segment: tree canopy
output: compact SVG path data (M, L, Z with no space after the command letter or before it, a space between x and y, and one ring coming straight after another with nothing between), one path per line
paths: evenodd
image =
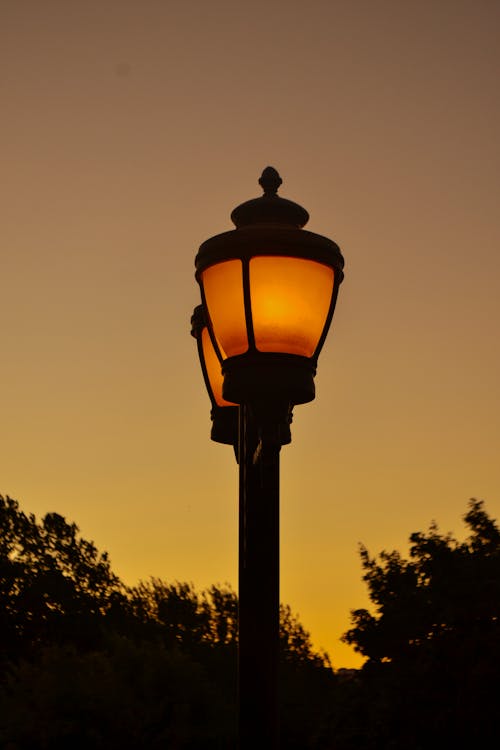
M498 680L500 676L500 534L497 524L486 512L483 502L472 499L464 518L469 536L460 542L450 534L442 534L434 522L427 532L415 532L410 537L409 558L405 559L398 551L384 552L373 558L363 545L360 551L363 573L374 610L361 609L352 611L352 626L344 636L344 640L369 659L363 670L364 688L372 692L371 713L378 711L379 737L386 742L397 737L408 748L450 746L467 738L472 744L500 736L497 717ZM371 733L376 730L367 718Z
M90 747L111 749L198 748L227 748L236 733L237 595L229 586L214 585L199 593L190 583L167 583L156 577L129 588L112 571L108 555L80 536L77 525L52 512L40 520L23 512L17 501L0 495L0 747L45 749ZM314 651L309 635L288 607L282 604L280 636L283 672L282 710L284 731L290 748L303 746L333 677L327 656Z
M133 587L125 586L113 572L108 556L79 535L78 527L54 512L40 520L24 513L14 499L0 497L0 747L17 750L72 748L214 750L233 748L236 730L237 596L229 586L214 585L199 593L192 584L152 578ZM427 750L435 748L497 745L500 738L497 703L500 674L500 531L480 500L471 500L464 518L468 535L461 541L432 524L426 532L412 533L407 557L395 550L372 556L364 545L360 549L362 570L373 608L355 610L344 639L367 658L362 670L332 671L327 655L314 650L309 635L287 605L280 606L282 750Z

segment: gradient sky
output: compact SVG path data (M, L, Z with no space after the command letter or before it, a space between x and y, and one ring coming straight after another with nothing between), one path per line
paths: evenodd
M359 658L337 640L349 623L349 609L367 605L357 550L359 540L372 551L406 547L409 534L436 520L442 529L463 536L461 517L471 496L481 497L494 517L500 517L500 320L499 131L500 4L494 0L357 0L263 1L0 0L0 254L1 258L0 493L9 494L37 516L55 510L80 526L82 534L110 553L113 568L129 584L153 576L205 585L237 581L237 469L231 448L210 442L209 408L188 320L200 297L194 277L194 256L203 239L232 227L228 214L238 203L261 194L256 181L267 164L277 167L284 181L280 194L301 203L312 215L307 229L332 237L342 248L347 264L333 326L319 361L316 402L295 409L292 444L282 451L282 595L336 666L359 665Z

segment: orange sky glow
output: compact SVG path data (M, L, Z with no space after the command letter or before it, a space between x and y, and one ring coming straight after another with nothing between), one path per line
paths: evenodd
M464 535L461 519L470 496L483 498L490 514L500 517L500 306L499 137L500 5L492 0L424 0L418 4L393 0L230 1L88 0L81 2L20 0L0 3L1 196L0 395L0 492L18 498L23 509L41 516L53 510L76 522L84 535L109 552L114 570L130 585L150 576L192 582L200 589L214 583L237 583L237 468L231 448L210 442L209 407L190 330L190 315L200 296L194 277L194 258L201 241L232 226L228 215L236 205L261 193L257 180L268 163L284 178L280 194L303 205L311 215L307 229L333 238L347 261L333 325L319 361L315 402L295 408L291 445L283 448L281 464L281 598L297 612L316 646L329 650L334 667L357 666L362 660L338 639L349 625L349 610L368 604L356 546L362 541L371 552L406 547L409 534L436 520L442 530Z

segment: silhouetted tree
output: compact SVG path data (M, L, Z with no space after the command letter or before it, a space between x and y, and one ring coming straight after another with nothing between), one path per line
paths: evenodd
M470 532L466 541L459 542L449 534L441 534L434 523L427 533L421 532L411 534L409 559L405 559L398 551L382 552L378 558L371 557L365 547L361 547L361 560L374 612L363 609L352 611L353 627L345 633L344 640L368 658L351 700L350 710L357 713L358 747L409 748L473 746L500 738L497 710L498 685L500 677L500 532L480 501L471 500L464 520ZM337 729L346 718L336 714Z
M112 571L107 553L99 553L94 544L80 537L78 528L54 512L40 520L23 513L14 499L0 497L0 747L20 750L92 747L123 750L166 747L187 750L226 750L234 745L236 731L237 595L229 586L213 586L199 594L190 583L168 584L156 578L127 589ZM333 678L327 655L314 652L309 635L288 607L281 606L281 625L283 748L317 747L311 742Z
M22 659L9 669L9 673L0 689L0 747L21 750L83 750L87 748L113 750L162 750L166 748L204 748L216 750L228 748L230 740L234 735L233 719L215 685L208 678L202 665L177 650L171 650L149 641L138 643L124 637L110 635L104 649L81 652L71 646L50 646L42 648L36 658Z
M98 552L93 544L79 537L77 525L68 523L60 514L48 513L39 524L33 515L27 515L20 510L17 500L0 496L0 608L3 637L0 647L4 654L26 653L31 649L43 645L65 641L91 644L96 637L100 624L112 609L124 601L125 591L119 580L112 572L107 554Z

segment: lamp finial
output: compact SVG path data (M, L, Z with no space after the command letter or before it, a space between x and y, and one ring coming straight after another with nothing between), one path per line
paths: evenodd
M264 195L275 195L278 189L282 183L282 179L276 169L268 165L263 171L258 183L263 187Z

